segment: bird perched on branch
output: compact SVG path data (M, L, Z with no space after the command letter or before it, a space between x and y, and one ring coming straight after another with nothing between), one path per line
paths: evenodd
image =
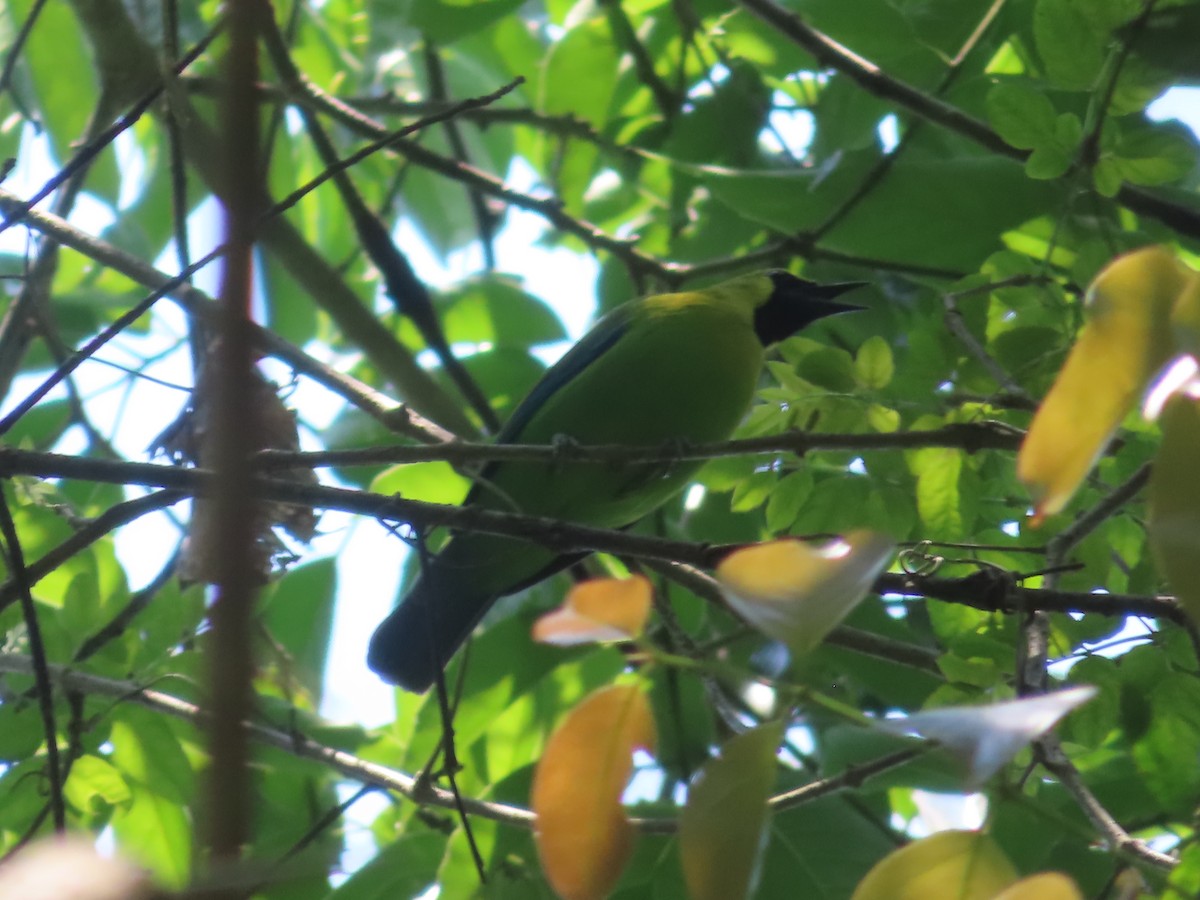
M613 444L659 449L672 442L701 443L728 440L750 407L767 348L821 318L862 308L834 300L862 283L816 284L780 270L745 275L702 290L654 295L626 303L604 316L584 338L546 371L497 436L499 443L549 444L565 437L584 445ZM384 679L412 691L425 692L494 601L552 575L579 558L512 538L466 532L453 535L440 551L425 561L419 576L395 610L379 625L370 643L368 665ZM477 507L549 517L600 527L626 527L655 509L684 487L699 463L610 465L579 462L505 462L488 464L464 503Z

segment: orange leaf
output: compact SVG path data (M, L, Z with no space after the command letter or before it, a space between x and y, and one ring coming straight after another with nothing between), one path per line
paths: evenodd
M576 707L552 735L533 776L532 807L537 816L535 837L544 872L557 893L566 900L591 900L605 897L615 885L632 849L632 830L619 802L632 770L632 752L640 747L652 751L655 741L654 721L644 694L638 687L621 685L597 690Z
M767 800L776 774L776 754L784 732L782 723L769 723L732 738L724 744L719 757L709 760L697 774L689 787L687 801L678 823L681 859L691 900L737 900L751 895L757 881L762 854L766 844L769 815Z
M536 641L563 646L592 642L628 640L641 635L651 607L652 587L647 578L637 575L625 579L605 578L590 580L573 586L561 607L540 617L534 625L533 636Z
M1195 276L1165 247L1149 247L1118 257L1099 274L1087 292L1087 308L1090 315L1053 386L1036 413L1018 456L1017 476L1029 488L1036 505L1036 519L1061 511L1104 449L1114 431L1135 404L1151 378L1166 362L1175 348L1171 328L1172 309Z

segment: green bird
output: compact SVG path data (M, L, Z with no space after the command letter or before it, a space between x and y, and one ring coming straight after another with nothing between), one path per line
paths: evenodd
M701 443L728 440L749 409L758 382L766 348L826 316L862 308L833 300L862 283L820 285L778 270L746 275L700 290L655 295L628 302L601 318L589 333L544 374L495 438L500 443L548 444L566 437L582 444L614 444L658 449L672 442ZM457 533L423 565L419 576L395 610L377 627L370 644L367 664L385 680L415 692L425 692L495 600L538 582L573 563L580 555L563 555L526 541L479 533ZM599 527L622 528L636 522L682 490L700 463L624 465L508 461L486 465L464 503L475 507L543 516Z

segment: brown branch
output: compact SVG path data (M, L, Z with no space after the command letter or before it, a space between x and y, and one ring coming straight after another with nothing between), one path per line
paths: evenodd
M255 524L257 503L250 490L252 475L249 458L262 423L247 388L254 376L251 304L255 244L259 221L259 200L265 193L259 165L259 114L256 95L248 88L256 82L258 20L265 4L244 0L228 7L229 42L223 64L227 87L220 110L222 170L217 194L223 208L225 252L220 291L221 313L217 344L203 366L214 389L201 455L215 471L207 534L202 537L193 516L192 553L203 557L217 592L209 614L211 629L205 640L206 683L213 714L204 721L210 762L206 772L204 834L210 866L230 865L239 859L251 837L252 819L249 737L245 726L253 709L254 646L251 620L261 578L257 570ZM236 898L241 892L217 891L212 896Z
M1094 505L1082 513L1066 528L1050 540L1047 549L1048 558L1061 562L1072 549L1091 532L1137 495L1149 482L1151 474L1151 465L1148 461L1142 465L1124 482L1114 488Z
M534 542L560 553L592 551L677 562L711 569L738 545L718 545L666 539L574 524L558 520L482 509L429 503L337 487L299 484L276 479L255 478L251 487L258 498L312 508L338 510L392 522L406 522L423 529L446 527L507 536ZM1173 597L1064 591L1022 587L988 570L961 578L948 579L895 573L880 575L873 588L876 593L928 598L963 604L988 611L1012 613L1028 610L1087 613L1114 616L1140 615L1184 623L1184 612ZM153 464L80 458L52 453L40 453L0 447L0 476L29 475L170 488L200 495L211 490L212 472Z
M304 452L264 451L256 458L264 472L297 467L373 465L436 461L445 461L457 466L496 461L521 462L620 464L645 463L667 464L739 455L791 453L800 456L819 451L850 451L861 452L946 447L973 453L985 450L1015 451L1019 448L1024 432L998 422L954 423L937 429L887 433L825 433L800 431L706 444L673 443L650 448L625 445L582 445L567 441L552 445L490 444L457 441L429 446L402 445L346 450Z
M1087 786L1077 770L1063 751L1056 735L1048 733L1033 743L1039 760L1046 769L1054 775L1073 798L1099 833L1116 853L1133 861L1146 863L1159 869L1170 870L1180 864L1177 858L1155 850L1142 841L1136 839L1127 833Z
M1187 621L1185 613L1174 597L1066 591L1047 588L1027 588L1016 585L1007 577L990 570L985 570L960 578L940 578L888 573L880 576L873 587L879 593L939 600L968 606L988 612L1015 613L1030 611L1095 614L1107 616L1143 616L1167 620L1183 626Z

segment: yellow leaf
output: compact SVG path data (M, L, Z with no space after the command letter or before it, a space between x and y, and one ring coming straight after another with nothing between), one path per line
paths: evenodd
M794 653L802 654L817 646L869 591L877 575L889 564L894 552L894 541L883 534L860 530L820 549L793 539L757 544L726 556L715 572L728 603L748 622L768 636L786 643Z
M1168 360L1173 348L1170 317L1175 304L1193 276L1167 248L1152 246L1121 256L1104 268L1088 290L1087 305L1089 317L1053 386L1035 415L1018 457L1017 475L1034 497L1037 519L1061 511L1094 464L1123 418L1131 410L1153 375Z
M739 900L751 895L757 881L762 854L766 843L769 812L767 801L776 774L776 753L783 736L783 723L769 723L732 738L722 747L720 755L705 764L689 785L687 802L678 822L681 859L690 900Z
M655 733L650 707L641 689L633 686L613 686L596 691L574 709L551 737L535 771L531 805L537 817L535 839L543 869L551 885L564 900L598 900L608 894L615 885L632 849L632 830L619 802L630 776L634 749L654 749Z
M1172 331L1179 350L1200 359L1200 275L1188 269L1187 282L1173 310L1171 318Z
M943 831L900 848L876 864L856 888L851 900L992 900L1017 881L1017 873L1002 852L986 834L969 831Z
M540 617L534 625L533 636L536 641L563 646L589 642L628 640L641 635L650 611L653 591L649 579L636 575L626 579L602 578L582 582L571 589L561 607Z
M1041 873L1022 879L994 898L994 900L1083 900L1083 896L1074 881L1065 875L1055 872Z
M1195 402L1185 397L1177 397L1169 401L1160 419L1164 436L1153 466L1149 490L1149 528L1151 545L1164 575L1183 607L1194 620L1200 620L1200 482L1195 473L1197 455L1200 451L1200 410Z

